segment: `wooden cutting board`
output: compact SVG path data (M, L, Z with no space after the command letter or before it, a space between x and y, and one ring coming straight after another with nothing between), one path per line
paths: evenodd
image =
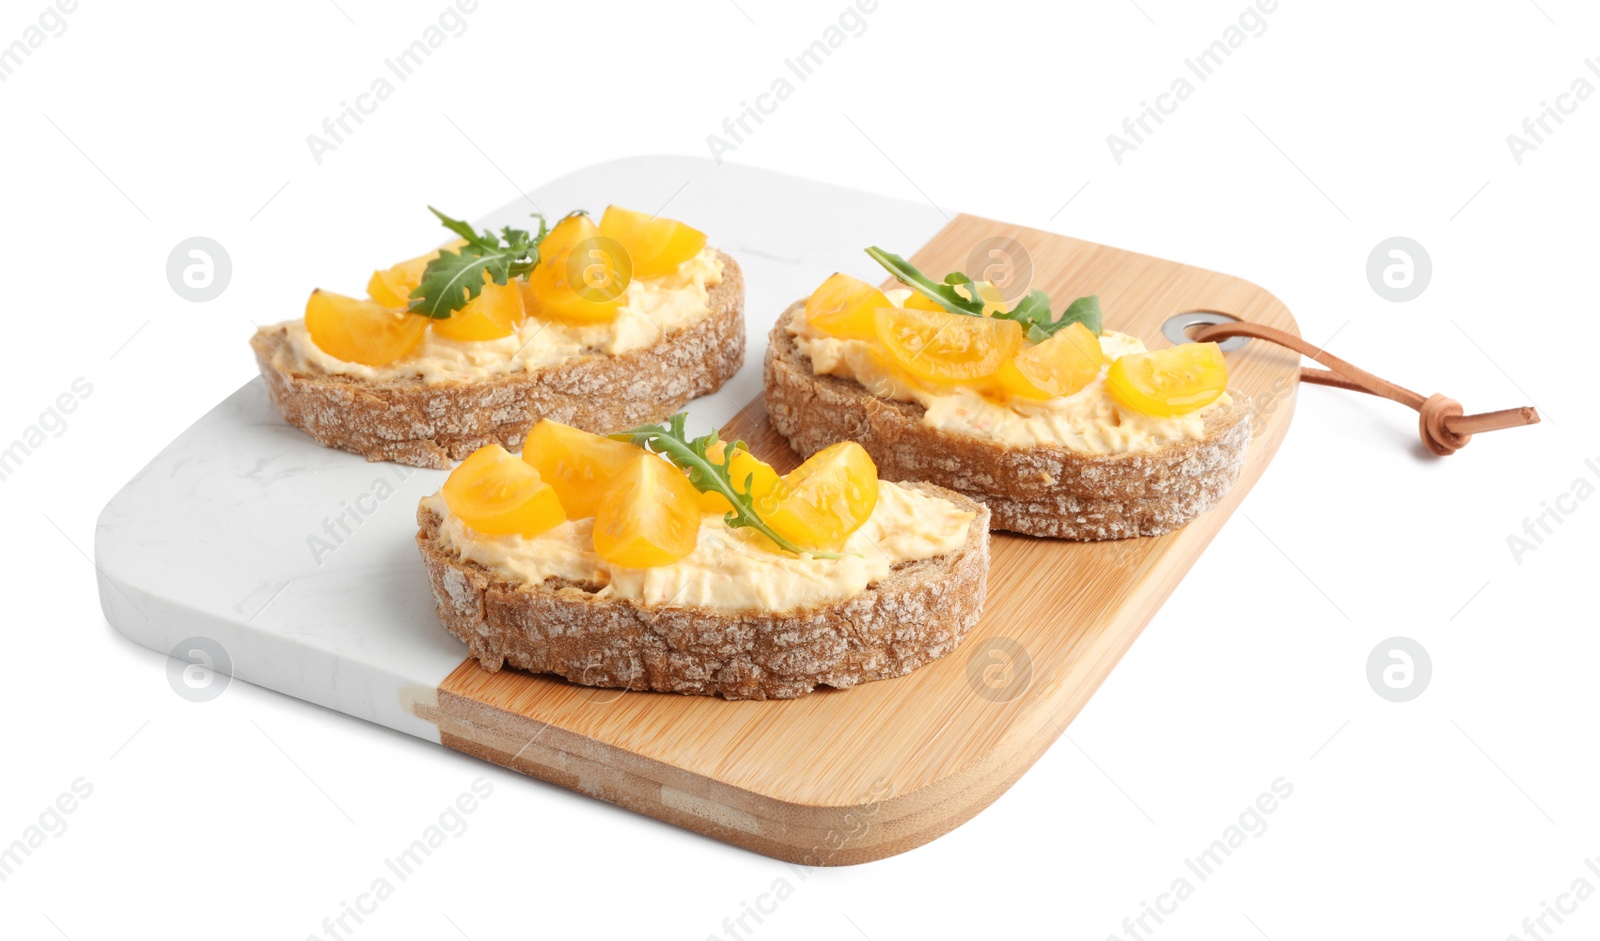
M643 692L589 689L508 669L492 675L468 659L414 708L437 726L446 746L766 855L810 865L848 865L904 852L950 831L999 797L1063 733L1265 468L1282 439L1293 407L1299 357L1257 342L1228 355L1232 384L1257 398L1256 430L1241 479L1224 502L1178 532L1153 538L1087 544L995 534L986 608L978 626L956 652L903 678L781 702L735 702ZM1153 348L1165 346L1160 327L1171 314L1209 308L1297 332L1286 307L1265 291L1237 278L1039 231L962 214L914 254L913 262L931 274L970 269L972 251L987 242L1013 254L1019 244L1031 261L1033 284L1057 299L1099 294L1108 328L1140 336ZM770 424L758 396L725 429L784 471L799 462ZM771 323L778 311L751 311L752 320Z
M1257 432L1241 479L1228 499L1177 533L1160 538L1085 545L996 535L985 617L957 651L907 677L785 702L752 703L584 688L513 671L487 675L441 627L414 542L416 501L442 486L445 472L368 463L356 455L324 449L283 422L257 379L246 384L166 447L106 505L96 531L95 558L102 608L113 627L143 646L182 659L203 648L219 672L468 753L757 852L812 865L851 864L903 852L949 831L997 798L1061 734L1261 473L1285 433L1294 401L1296 357L1253 342L1228 356L1235 385L1257 397ZM874 242L931 270L989 274L989 248L1026 251L1033 284L1057 298L1099 293L1110 326L1162 346L1160 326L1171 313L1211 307L1294 332L1289 312L1266 292L1235 278L1050 234L966 216L948 221L933 207L746 167L690 158L644 157L597 165L549 183L478 221L483 227L525 223L529 200L553 214L609 203L666 210L704 229L742 263L747 285L748 362L720 393L690 403L692 428L721 424L780 466L793 461L765 424L759 396L765 336L781 311L836 270L877 277L861 248ZM1029 579L1039 569L1078 574L1075 581ZM248 363L248 323L240 323L239 362ZM436 229L419 224L418 246L436 242ZM174 687L188 699L208 693ZM262 321L297 315L260 313Z

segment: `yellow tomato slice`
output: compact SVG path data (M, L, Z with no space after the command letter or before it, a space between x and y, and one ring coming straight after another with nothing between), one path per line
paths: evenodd
M991 377L1022 348L1023 335L1020 324L1014 321L953 314L949 312L887 307L876 310L876 324L879 338L897 367L918 379L937 384L978 383Z
M545 419L538 422L530 431L523 446L522 459L538 471L540 478L554 488L570 519L579 519L594 516L607 486L619 473L641 454L642 450L628 443L614 440Z
M825 280L806 301L805 310L807 322L812 328L834 337L850 339L872 340L877 338L875 313L877 309L891 306L885 295L870 284L842 273L835 273Z
M1191 412L1215 401L1227 388L1228 374L1226 363L1218 345L1213 343L1188 343L1166 349L1120 357L1110 365L1107 376L1109 390L1116 401L1134 411L1153 416L1173 416Z
M867 521L877 503L879 486L876 466L863 447L856 442L846 441L824 448L787 475L767 494L756 501L756 513L775 531L801 547L813 550L835 551L841 548L849 536Z
M634 274L631 256L616 240L602 234L586 215L574 215L557 224L540 246L540 262L529 275L525 296L530 312L543 317L576 322L606 322L613 320L624 302Z
M704 249L707 241L704 233L675 220L657 217L613 205L607 208L600 223L599 233L621 244L631 257L633 276L643 278L658 277L675 272L682 263L692 258Z
M372 300L386 307L401 309L410 307L410 295L419 285L428 264L439 255L440 250L435 250L426 254L407 260L389 268L375 271L369 280L368 291ZM465 240L457 239L444 246L445 249L454 250L465 244Z
M977 295L984 303L983 314L987 316L1005 309L1005 298L1000 288L991 281L984 281L977 284Z
M1010 362L1001 367L996 377L1002 387L1012 395L1032 399L1045 399L1075 394L1095 379L1105 361L1098 338L1081 323L1074 323L1041 343L1021 349Z
M432 319L432 328L436 334L455 340L476 341L499 339L513 334L524 317L524 300L521 288L513 279L502 285L496 285L485 271L482 292L446 319Z
M414 275L410 275L404 268L412 263L403 263L388 269L374 271L367 286L369 297L375 302L385 307L403 310L409 306L409 295L420 283L422 272L431 256L424 256Z
M977 296L984 301L984 312L986 316L1004 308L1004 298L999 288L991 282L986 281L978 283ZM901 306L906 308L945 312L948 310L936 301L914 290ZM958 290L970 299L972 292L971 288L963 287Z
M542 241L539 247L542 259L558 254L570 252L579 242L598 236L599 230L587 213L576 213L558 221Z
M933 311L946 312L945 308L937 302L920 293L913 290L901 306L908 309L915 309Z
M566 515L555 490L541 479L537 471L498 445L489 445L474 452L449 475L441 491L449 509L469 527L483 534L536 536L564 522Z
M776 487L780 478L775 470L745 449L734 449L729 474L735 490L741 493L748 493L757 503ZM706 515L724 516L734 509L726 498L715 492L699 492L699 499L702 511ZM716 464L722 464L726 453L726 443L719 442L708 449L708 457Z
M593 536L596 553L604 560L629 568L645 568L669 564L685 557L694 550L702 517L696 490L682 471L656 455L641 451L612 481L603 495L595 514Z
M317 289L312 294L306 306L305 323L313 343L326 353L341 360L372 366L382 366L400 359L412 352L421 343L428 324L428 318L401 310L390 309L371 301L356 299Z

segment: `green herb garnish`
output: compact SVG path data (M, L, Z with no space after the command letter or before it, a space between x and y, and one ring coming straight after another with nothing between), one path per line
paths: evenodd
M797 555L808 554L817 558L834 559L843 558L843 554L802 548L778 533L762 520L754 508L754 500L749 491L754 475L749 475L737 486L730 475L732 450L748 449L743 441L725 442L724 461L720 465L709 458L708 449L720 440L717 430L706 435L689 439L685 430L687 413L679 412L671 417L666 424L650 424L610 435L612 439L626 441L666 457L672 464L686 471L691 484L700 492L717 493L726 498L733 508L723 519L730 529L751 528L765 536L783 550Z
M482 293L485 271L496 285L505 285L511 278L524 277L536 267L540 260L539 246L550 231L542 214L532 214L538 221L537 233L505 226L498 236L488 230L477 232L466 222L449 217L430 206L429 210L437 216L445 227L460 236L467 243L457 248L444 249L427 265L420 284L410 295L410 311L436 319L446 319Z
M958 272L947 274L942 283L934 281L903 258L874 246L866 249L867 254L908 287L934 301L953 314L984 317L985 301L978 295L977 285L969 275ZM1034 289L1008 311L998 311L990 315L994 319L1014 320L1023 326L1030 342L1039 343L1074 323L1081 323L1098 337L1102 332L1102 314L1097 295L1078 298L1058 317L1052 317L1049 298L1043 291Z

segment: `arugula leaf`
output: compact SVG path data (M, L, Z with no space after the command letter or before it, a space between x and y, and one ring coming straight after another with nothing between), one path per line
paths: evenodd
M907 286L936 302L952 313L977 316L982 316L983 303L971 286L971 279L963 274L955 273L947 276L944 283L936 283L903 258L873 246L866 249L867 254L884 267L895 277ZM955 289L957 285L968 285L970 295L964 295Z
M1016 307L1011 311L1002 313L997 312L994 316L1015 320L1022 324L1030 342L1037 343L1051 336L1051 315L1048 296L1042 291L1035 289L1019 301Z
M445 227L470 243L476 242L487 237L487 233L481 237L466 221L454 219L445 215L432 206L428 206L429 211L437 217Z
M1077 299L1057 318L1053 318L1049 308L1049 299L1042 291L1033 290L1010 311L993 314L995 318L1012 319L1023 324L1030 342L1039 343L1075 323L1081 323L1098 337L1102 332L1102 316L1097 295Z
M752 528L771 540L783 550L797 555L808 554L816 558L839 559L843 554L804 549L776 532L761 519L754 509L754 500L749 491L753 475L747 475L740 486L735 486L729 470L731 459L716 464L708 457L708 449L721 439L715 429L708 435L689 438L685 430L687 412L680 412L670 417L667 424L650 424L610 435L612 439L626 441L666 457L674 465L687 471L689 481L698 491L719 493L734 507L723 519L731 529ZM743 441L725 444L724 454L730 458L732 450L747 449Z
M1098 336L1103 333L1102 312L1097 294L1076 299L1063 313L1051 333L1056 332L1075 322L1081 323L1092 333Z
M459 251L441 250L437 258L429 263L417 288L411 294L411 311L436 319L446 319L481 293L483 285L483 272L488 271L496 284L504 284L508 280L511 260L503 255L496 255L486 258L484 253L471 246L464 246Z
M933 281L903 258L874 246L866 249L867 254L908 287L938 303L950 313L969 316L984 316L984 300L978 295L977 285L969 275L957 272L946 275L942 283ZM1081 323L1098 337L1102 332L1102 314L1097 295L1078 298L1057 318L1052 316L1048 295L1036 288L1020 300L1011 310L994 312L990 317L1016 321L1024 327L1030 343L1042 342L1073 323Z
M482 293L485 272L496 285L504 285L512 278L526 276L540 261L539 247L549 230L544 216L534 213L539 222L537 234L507 226L497 235L489 231L477 232L467 222L449 217L430 206L429 208L445 227L463 239L465 244L455 249L443 249L427 266L418 287L410 295L412 311L435 319L446 319Z

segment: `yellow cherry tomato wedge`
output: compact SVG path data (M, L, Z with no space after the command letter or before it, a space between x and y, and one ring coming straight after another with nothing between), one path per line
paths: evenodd
M612 481L606 490L595 513L593 536L596 553L607 562L630 568L645 568L670 564L690 554L695 548L702 516L696 490L682 471L658 456L641 451Z
M599 233L620 244L631 255L633 276L643 278L658 277L675 272L681 264L699 254L705 247L707 239L704 233L675 220L658 217L612 205L607 208L600 222Z
M998 371L996 378L1005 391L1015 396L1039 400L1071 395L1082 389L1097 377L1105 361L1098 338L1081 323L1074 323L1041 343L1023 348Z
M529 275L524 295L529 312L543 317L576 322L607 322L613 320L624 302L634 275L631 257L614 239L603 235L586 215L574 215L558 223L541 245L539 263Z
M835 551L841 548L849 536L863 525L871 515L878 499L879 483L876 466L863 447L856 442L846 441L824 448L780 480L771 492L755 501L756 512L768 526L797 545L810 550Z
M985 281L978 284L977 291L978 297L984 301L984 312L986 316L1004 308L1005 304L1004 298L999 288L991 282ZM947 310L943 305L917 291L913 290L901 306L910 309L917 309L943 312ZM970 288L963 287L958 290L970 298L972 292Z
M1213 343L1188 343L1157 351L1123 356L1114 361L1108 369L1107 380L1110 393L1117 402L1134 411L1153 416L1172 416L1192 412L1214 401L1226 390L1228 379L1226 362L1217 344Z
M504 285L496 285L486 272L481 293L447 318L432 320L431 326L436 334L455 340L476 341L499 339L513 334L524 317L524 297L519 284L511 280Z
M590 217L586 213L579 212L570 215L558 221L540 244L541 258L547 258L553 255L568 253L580 242L600 235L598 228Z
M352 298L318 289L312 293L306 307L305 324L313 342L324 352L341 360L372 366L386 365L407 356L421 343L428 324L428 318L401 310L390 309L371 301Z
M1005 298L1000 288L991 281L984 281L977 284L977 295L984 303L983 314L987 316L1005 309Z
M806 301L805 310L807 322L812 328L831 336L847 339L875 340L877 336L875 313L877 309L891 306L886 296L870 284L842 273L835 273L825 280Z
M428 264L439 255L440 250L435 250L426 254L407 260L389 268L375 271L368 282L368 293L372 300L386 307L401 309L408 308L410 304L410 295L419 285ZM444 249L455 250L465 244L465 240L457 239L445 245Z
M566 515L555 490L541 479L536 470L496 444L476 450L450 474L442 489L444 500L451 511L469 527L483 534L536 536L564 522Z
M623 441L618 441L545 419L538 422L530 431L523 446L522 459L539 472L539 477L555 490L570 519L579 519L594 516L608 484L641 453L641 449Z
M1022 347L1023 335L1021 325L1014 321L914 309L888 307L876 310L876 324L879 337L896 366L904 372L927 382L939 384L975 384L991 378Z
M409 307L409 295L420 283L423 270L432 256L430 255L386 269L374 271L367 285L369 297L375 302L388 308L403 309ZM414 266L414 272L406 269Z
M780 480L778 473L772 467L743 448L734 449L729 474L736 491L749 494L757 504L776 487ZM723 516L732 511L733 507L725 497L715 492L699 492L699 500L703 514ZM727 449L726 443L719 442L708 449L708 456L714 464L723 464Z
M937 302L918 292L913 290L901 306L908 309L918 309L923 310L945 312L945 308Z

